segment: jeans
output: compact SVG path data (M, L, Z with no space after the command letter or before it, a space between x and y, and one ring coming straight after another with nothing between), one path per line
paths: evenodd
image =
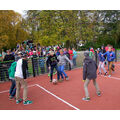
M10 79L12 84L11 85L9 92L10 95L14 97L16 93L16 84L15 80Z
M104 63L106 62L101 62L100 60L99 64L98 69L99 67L99 71L101 74L101 67L103 70L105 74L107 72L104 66Z
M73 58L73 65L76 66L76 58Z
M62 65L58 67L59 73L63 80L64 77L63 76L63 73L66 78L67 76L67 75L64 71L64 65Z
M51 66L50 75L51 82L53 79L53 75L54 67L56 69L57 73L57 79L59 80L60 77L58 67L56 64L55 66Z

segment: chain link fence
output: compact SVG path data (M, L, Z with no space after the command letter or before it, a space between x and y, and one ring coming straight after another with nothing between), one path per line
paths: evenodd
M32 58L28 59L28 72L27 70L28 77L33 77L48 73L49 73L49 71L48 67L46 63L47 58L45 57L39 57L35 58ZM9 81L8 69L10 68L11 64L13 61L9 61L5 62L0 62L0 81ZM85 51L79 51L81 52L77 52L76 66L73 66L72 70L73 69L78 68L83 66L84 52ZM117 50L116 55L117 61L120 61L120 50ZM70 66L68 62L67 63L65 67L65 70L70 70ZM98 64L98 61L99 63L98 58L96 53L94 59Z

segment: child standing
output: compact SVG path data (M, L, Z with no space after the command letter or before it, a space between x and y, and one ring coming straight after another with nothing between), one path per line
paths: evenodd
M9 99L13 99L15 97L16 91L16 87L15 76L16 62L13 62L8 70L9 76L9 78L12 84L11 85L9 92Z
M109 67L109 76L107 77L111 77L111 72L114 71L114 68L112 67L114 59L115 59L115 54L112 50L112 47L110 45L107 52L103 54L103 56L107 55L107 59Z
M99 67L99 73L97 74L102 74L101 69L102 68L104 72L105 77L107 74L107 72L104 66L105 62L105 58L106 57L102 56L102 51L101 53L100 48L98 48L97 51L99 60L99 64L98 69Z
M101 94L100 90L97 83L96 84L97 72L97 65L95 61L89 57L89 51L85 51L84 54L85 57L83 65L83 79L84 83L85 97L81 100L88 101L90 100L90 98L88 90L88 86L91 80L93 80L93 83L96 89L97 93L98 96L102 95Z

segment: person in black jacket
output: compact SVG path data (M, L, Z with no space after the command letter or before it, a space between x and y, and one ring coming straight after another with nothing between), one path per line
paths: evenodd
M50 71L50 82L52 82L53 78L53 72L55 68L57 72L57 80L61 79L59 78L59 76L60 78L57 64L59 61L57 58L57 57L52 50L51 52L50 50L50 55L47 60L46 63L47 61L47 66L49 67ZM51 70L50 68L51 66Z
M9 69L13 61L14 62L15 61L15 58L14 55L11 54L10 50L7 50L7 54L5 56L3 60L5 63L3 64L3 77L5 79L5 76L6 76L7 79L9 79L8 70ZM6 73L4 74L4 73ZM6 74L6 75L5 75Z
M90 80L93 80L93 83L96 89L97 93L98 96L102 95L101 94L100 90L97 83L96 84L97 72L97 66L96 62L89 57L89 51L85 51L84 54L85 58L83 64L83 76L84 86L85 94L85 98L83 98L83 100L88 101L90 100L88 89L88 86L90 82Z

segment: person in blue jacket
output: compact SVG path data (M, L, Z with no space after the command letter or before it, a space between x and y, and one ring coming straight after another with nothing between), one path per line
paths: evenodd
M105 58L106 57L102 56L102 53L99 47L97 50L99 62L98 69L99 67L99 73L97 74L102 74L101 69L102 68L104 72L105 77L107 74L107 72L104 66L105 64Z
M102 55L105 56L106 54L107 58L107 59L109 67L109 76L107 77L111 77L111 71L114 71L114 68L112 67L114 59L115 59L115 54L112 50L112 49L111 45L108 49L108 51Z

